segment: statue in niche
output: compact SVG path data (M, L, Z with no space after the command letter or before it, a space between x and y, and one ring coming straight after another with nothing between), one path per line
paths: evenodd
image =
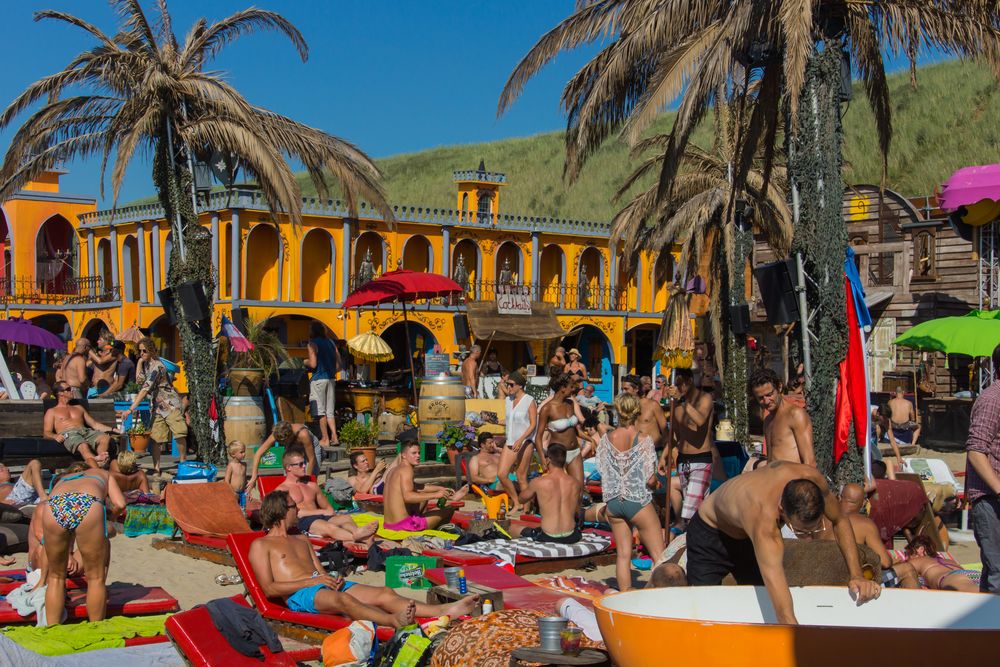
M359 268L357 279L357 286L359 287L369 282L375 278L375 267L372 261L371 249L369 247L366 251L364 258Z
M504 260L499 279L500 285L514 285L514 279L509 257Z
M462 287L465 292L469 292L469 274L465 264L463 255L459 254L457 264L453 276L454 281Z
M590 294L589 279L585 265L581 264L579 274L579 308L590 308Z

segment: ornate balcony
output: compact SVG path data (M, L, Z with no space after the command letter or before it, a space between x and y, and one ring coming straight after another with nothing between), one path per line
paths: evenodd
M121 301L121 289L119 285L105 285L102 276L67 277L49 281L32 278L20 278L16 276L0 283L0 302L8 305L27 304L91 304Z

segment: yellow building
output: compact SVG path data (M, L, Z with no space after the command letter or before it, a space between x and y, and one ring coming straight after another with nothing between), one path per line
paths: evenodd
M619 374L652 371L651 356L673 271L672 256L643 256L635 272L626 272L620 254L609 248L609 224L502 213L500 191L508 185L506 175L480 167L455 173L456 209L394 205L397 224L391 230L373 210L364 207L354 219L340 201L304 198L302 225L295 227L283 215L275 225L260 192L247 186L203 195L199 212L201 224L211 233L217 277L215 321L239 308L255 319L271 319L292 353L304 351L309 321L321 320L339 340L372 328L398 350L405 344L399 307L345 312L339 306L356 283L368 256L376 275L398 267L455 276L460 264L466 269L470 300L492 300L499 283L527 285L534 299L554 304L557 320L568 336L562 344L580 348L592 376L602 378L597 393L609 399ZM172 240L169 226L158 203L98 211L93 199L59 193L59 172L51 172L3 204L0 235L5 254L3 303L8 316L23 316L68 338L95 337L103 327L115 333L136 324L161 339L165 357L178 357L176 330L166 322L157 293L165 285ZM435 344L449 354L478 341L456 337L456 305L430 303L411 310L411 342L416 349L431 350ZM494 343L504 366L547 362L542 344Z

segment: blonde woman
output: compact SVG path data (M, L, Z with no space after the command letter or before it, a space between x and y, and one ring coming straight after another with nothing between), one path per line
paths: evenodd
M651 437L639 433L635 423L641 412L641 404L638 397L626 393L614 399L620 425L613 431L602 435L597 448L597 466L601 476L603 497L617 547L616 574L620 591L631 589L632 529L638 529L640 538L655 563L664 549L663 532L652 501L652 491L655 487L657 458Z

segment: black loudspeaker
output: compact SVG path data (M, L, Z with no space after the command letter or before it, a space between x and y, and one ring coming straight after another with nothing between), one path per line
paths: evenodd
M453 317L453 324L455 332L455 336L458 341L464 340L470 338L470 331L467 318L464 313L456 313Z
M231 311L231 320L236 327L242 332L246 332L246 328L249 318L249 312L247 307L240 307Z
M744 335L748 333L750 329L750 313L748 304L729 306L730 323L730 327L733 334L738 335Z
M209 319L211 315L203 284L199 281L192 281L179 284L175 289L175 299L180 303L182 315L185 320L196 322Z
M796 284L796 271L794 262L791 258L754 268L753 272L758 284L767 315L768 323L773 324L788 324L799 321L800 317L795 290Z
M307 369L302 368L282 368L277 370L277 373L270 378L270 388L275 396L282 396L291 399L297 399L309 396L309 381Z
M158 291L159 300L169 325L176 325L178 322L178 314L175 308L174 297L174 290L169 288Z

